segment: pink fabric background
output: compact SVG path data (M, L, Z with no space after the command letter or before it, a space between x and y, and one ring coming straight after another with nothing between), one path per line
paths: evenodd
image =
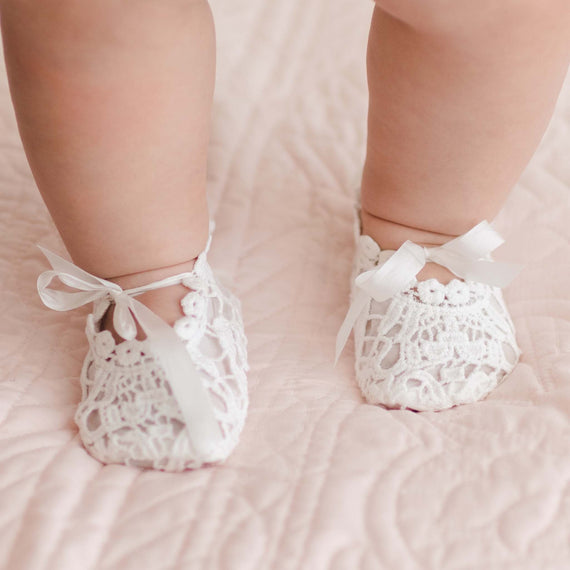
M62 315L43 308L35 291L35 277L47 267L35 243L63 250L36 190L19 141L4 73L0 74L1 321L0 366L0 568L8 570L122 570L253 569L368 570L561 570L570 566L570 88L566 86L545 139L496 222L508 242L499 257L525 263L527 268L506 292L524 355L512 376L484 402L439 413L388 411L363 404L353 380L351 341L336 368L332 367L335 335L346 310L352 247L351 205L363 158L366 103L364 52L371 3L342 0L214 1L220 50L210 168L210 196L217 227L210 261L242 299L250 350L251 413L239 448L224 466L176 475L99 464L82 449L72 417L80 395L77 378L86 347L83 331L85 310Z

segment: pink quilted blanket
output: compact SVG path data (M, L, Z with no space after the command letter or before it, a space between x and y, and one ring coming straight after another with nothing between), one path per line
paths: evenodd
M36 294L35 278L47 266L35 243L64 251L34 185L18 137L4 72L0 76L1 324L0 355L0 569L9 570L564 570L570 566L570 85L564 89L548 133L495 224L508 241L499 257L526 264L525 270L506 291L524 355L512 376L484 402L437 413L390 411L364 404L353 381L351 343L334 369L334 339L347 307L352 246L351 203L363 158L366 105L364 54L371 3L346 0L213 0L220 52L209 178L212 209L217 228L210 260L242 299L250 352L250 415L239 447L225 465L177 475L99 464L82 449L72 417L80 395L77 378L86 347L83 331L85 310L61 315L43 308Z

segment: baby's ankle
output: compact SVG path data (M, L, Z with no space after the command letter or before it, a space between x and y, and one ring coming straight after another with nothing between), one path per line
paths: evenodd
M425 247L431 247L443 245L458 236L446 235L406 226L374 215L362 208L361 213L362 233L369 236L376 241L382 250L396 250L407 240ZM433 263L429 263L418 273L417 279L421 281L434 278L444 284L448 283L457 276L443 266Z
M180 302L188 292L188 288L180 284L144 292L135 298L145 305L171 326L184 315ZM192 260L171 266L154 269L126 275L109 278L108 280L118 284L124 289L130 289L145 285L178 274L192 271L196 260ZM123 341L114 330L112 319L114 308L113 304L101 320L101 329L110 331L117 342ZM138 324L137 338L141 340L145 338L144 333Z

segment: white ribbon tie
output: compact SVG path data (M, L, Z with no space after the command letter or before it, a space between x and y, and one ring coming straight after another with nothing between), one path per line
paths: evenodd
M181 274L135 289L124 290L117 284L91 275L65 259L39 246L53 268L40 274L37 282L38 292L45 305L57 311L66 311L108 297L115 305L113 324L117 334L126 340L136 339L137 321L146 335L154 356L160 362L184 417L192 444L197 454L207 458L208 454L221 442L223 435L216 419L210 398L197 370L183 342L169 325L142 303L133 297L146 291L181 283L190 273ZM79 291L73 292L56 290L48 286L56 276L62 283Z
M441 246L425 248L408 240L383 263L368 271L362 273L356 278L353 299L343 323L337 335L335 364L338 359L358 318L371 299L382 302L408 287L427 262L434 262L445 267L463 280L481 282L492 286L505 287L522 268L517 265L491 261L485 258L505 241L490 225L487 221L483 221L461 236L452 240Z

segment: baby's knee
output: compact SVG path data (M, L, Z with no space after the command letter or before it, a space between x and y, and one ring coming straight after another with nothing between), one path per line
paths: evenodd
M569 18L568 0L404 0L373 0L379 8L416 29L460 37L464 34L484 33L488 30L507 29L517 26L530 26L533 22L558 19L562 17Z

